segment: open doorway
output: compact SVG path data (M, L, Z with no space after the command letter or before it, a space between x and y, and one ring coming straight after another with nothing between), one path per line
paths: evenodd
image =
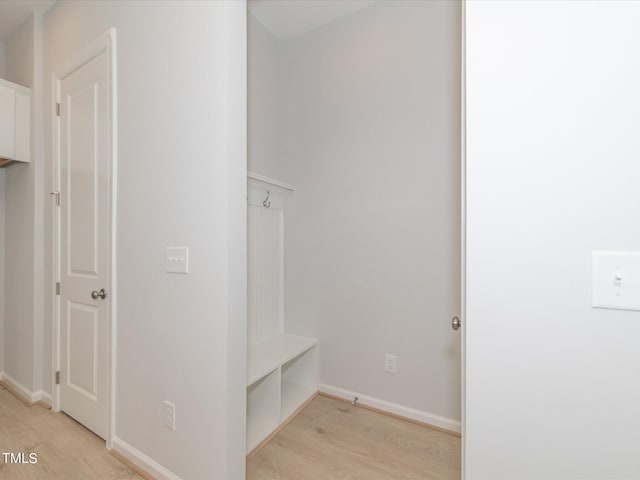
M449 444L442 478L459 478L461 418L461 239L461 2L364 1L346 2L286 2L255 0L248 4L248 327L247 454L279 475L292 467L304 469L311 453L287 450L287 438L273 440L276 433L306 407L311 431L328 432L318 417L337 427L354 420L354 409L364 407L433 427L458 440ZM271 462L267 446L274 441L288 453ZM332 407L324 398L341 399L341 407ZM260 474L250 463L248 478ZM319 391L324 403L313 406ZM330 417L332 409L344 421ZM356 423L346 430L357 431Z

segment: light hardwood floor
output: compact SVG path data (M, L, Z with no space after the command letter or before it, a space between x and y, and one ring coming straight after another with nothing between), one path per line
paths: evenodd
M3 456L0 456L0 478L10 480L144 480L140 476L111 456L105 447L104 441L66 415L53 412L39 405L27 406L10 393L0 385L0 452L25 453L37 453L37 464L17 464L5 463Z
M332 480L336 479L365 480L451 480L460 478L460 438L430 428L359 407L353 407L350 403L322 396L318 396L305 408L267 444L247 461L247 480Z

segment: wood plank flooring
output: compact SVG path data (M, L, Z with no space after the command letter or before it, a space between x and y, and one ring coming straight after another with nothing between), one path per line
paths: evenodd
M247 462L247 480L458 480L460 476L460 438L416 424L351 405L347 402L319 396L305 408L264 447ZM0 452L37 453L37 464L9 464L0 455L0 479L20 480L144 480L140 476L110 455L104 445L104 441L64 414L54 413L38 405L29 408L0 385Z
M16 464L6 463L0 454L0 478L10 480L144 480L140 476L111 456L105 446L104 441L66 415L54 412L38 405L28 407L5 389L0 385L0 452L26 453L27 461L29 453L37 453L37 464Z
M349 403L319 395L267 444L247 461L247 480L426 480L460 480L460 438L430 428L359 407L354 407Z

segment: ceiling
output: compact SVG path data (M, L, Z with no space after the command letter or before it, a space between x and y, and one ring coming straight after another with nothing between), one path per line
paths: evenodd
M3 41L10 37L25 20L34 12L38 12L42 13L49 9L55 2L55 0L0 0L0 41Z
M337 19L362 9L376 2L376 0L255 0L249 0L249 9L252 15L258 19L278 40L285 41L306 33L314 29L327 24Z
M279 40L284 41L306 33L314 29L362 9L376 2L376 0L249 0L249 11ZM46 12L57 0L0 0L0 41L4 41L13 34L22 23L34 12Z

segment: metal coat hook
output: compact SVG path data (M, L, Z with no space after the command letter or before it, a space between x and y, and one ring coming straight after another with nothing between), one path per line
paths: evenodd
M271 204L270 199L270 191L267 191L267 195L264 201L263 202L263 206L267 208L270 208Z

